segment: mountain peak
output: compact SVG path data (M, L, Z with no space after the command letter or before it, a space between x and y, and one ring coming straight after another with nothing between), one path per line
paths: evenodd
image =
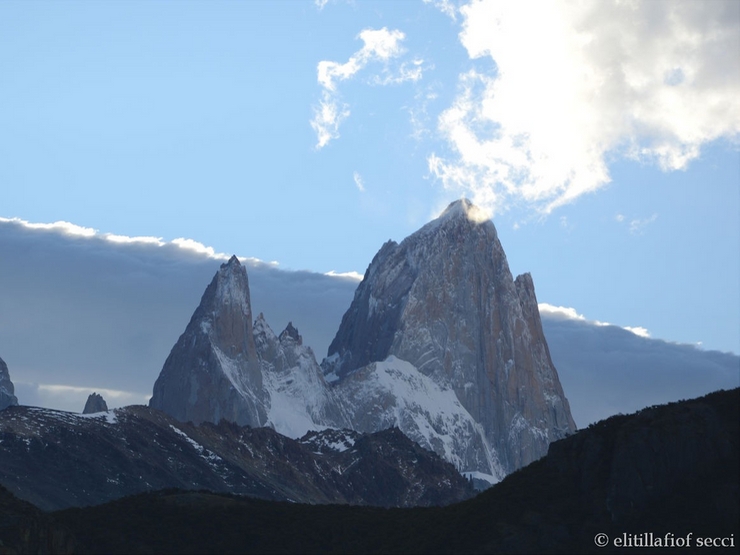
M440 216L397 244L387 243L372 261L342 321L323 365L325 374L338 391L368 379L380 384L364 407L354 398L349 405L355 426L364 421L372 430L375 406L389 407L404 388L412 387L414 402L398 401L407 415L400 417L393 412L379 420L399 418L401 429L417 441L458 464L465 471L481 472L497 479L547 453L548 443L576 429L542 331L532 277L525 273L515 283L494 226L484 211L465 198L451 203ZM433 390L446 401L450 425L440 437L429 436L428 431L439 427L414 428L429 412L426 399L416 392ZM468 438L457 446L442 438ZM391 379L401 382L383 391Z
M228 261L227 263L222 264L222 267L229 266L241 266L241 264L237 256L236 255L232 255L232 256Z
M182 421L192 420L197 423L207 420L217 422L222 418L244 425L258 426L265 422L266 414L261 399L243 395L243 391L262 391L262 379L254 341L251 305L247 271L235 255L226 263L222 264L204 293L186 329L170 353L154 386L150 406L162 410Z
M475 223L481 223L490 219L490 213L482 208L474 204L468 198L461 198L449 204L447 207L435 221L446 221L454 219L460 219L464 218Z

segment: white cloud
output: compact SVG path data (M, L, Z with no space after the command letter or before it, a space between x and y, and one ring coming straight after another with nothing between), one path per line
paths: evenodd
M581 322L600 327L613 325L609 323L596 320L589 320L583 315L578 313L574 308L570 307L557 306L546 303L539 303L538 306L541 316L554 320L568 320ZM638 326L615 326L623 329L643 338L651 338L650 333L646 328Z
M346 278L357 282L362 281L364 276L356 271L344 272L337 272L332 270L323 274L330 277L337 277Z
M196 253L205 255L218 260L227 260L231 257L224 253L216 253L213 248L191 239L183 238L177 238L172 241L173 244L182 249L192 251Z
M610 182L606 155L628 157L657 164L665 171L683 169L700 154L702 145L719 138L737 139L740 126L740 3L729 1L661 0L626 2L610 1L578 3L561 0L550 2L498 2L476 0L459 9L464 18L460 39L471 58L491 58L496 70L471 70L459 76L459 92L452 105L439 116L438 127L452 149L453 155L430 154L429 169L449 189L463 193L499 212L521 200L546 213Z
M144 236L132 237L107 233L102 236L107 240L114 243L137 243L150 244L160 246L166 245L162 238Z
M348 107L340 102L327 91L324 91L319 106L314 108L314 117L310 123L317 135L317 149L323 148L331 140L339 137L338 129L343 120L347 118L350 114Z
M638 336L646 338L650 338L651 337L649 332L646 328L637 326L639 327L624 326L624 329L633 333Z
M379 62L383 64L381 72L370 78L370 84L383 85L397 84L408 81L418 81L423 75L423 60L415 59L410 63L402 63L397 66L390 66L390 61L403 55L406 50L400 45L405 38L405 34L399 30L390 30L385 27L379 29L365 29L356 37L363 41L363 46L344 63L325 60L317 64L317 80L323 89L319 105L314 108L314 116L310 123L317 136L316 149L322 149L331 140L339 137L338 129L343 120L350 115L349 107L339 99L337 88L338 83L351 78L372 62Z
M539 303L538 308L541 315L557 319L575 320L589 323L598 326L610 326L613 324L596 320L590 320L581 314L578 313L574 308L570 307L557 306L546 303Z
M553 317L558 318L586 321L585 317L577 312L573 307L567 307L557 306L546 303L539 303L538 307L540 314L546 314Z
M360 192L365 192L365 188L363 179L359 173L355 171L353 174L353 179L356 186Z
M320 11L325 7L329 0L314 0L314 3L315 5Z

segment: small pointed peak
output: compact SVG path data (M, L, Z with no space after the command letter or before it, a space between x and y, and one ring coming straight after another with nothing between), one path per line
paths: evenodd
M227 266L241 266L241 264L237 256L236 255L232 255L228 262L222 265L222 267Z
M93 392L88 398L83 410L83 414L91 414L95 413L108 411L107 404L103 397L95 392Z
M289 322L284 331L280 333L279 339L282 341L284 338L289 337L295 341L300 345L302 344L302 338L299 334L297 329L292 325L292 322Z

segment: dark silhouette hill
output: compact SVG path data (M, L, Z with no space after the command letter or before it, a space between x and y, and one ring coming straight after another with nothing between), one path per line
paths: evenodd
M402 509L297 504L251 499L205 492L163 491L133 496L100 506L52 512L54 522L72 531L79 553L559 553L614 553L626 551L614 541L651 541L654 547L630 548L629 553L656 553L655 539L690 537L686 549L671 548L669 552L697 552L699 540L718 542L711 553L736 552L738 533L738 484L740 420L740 389L716 392L701 398L648 408L634 414L613 416L551 445L547 456L510 475L501 482L473 499L445 507ZM595 545L596 534L606 534L608 544L602 549ZM1 541L8 530L0 527Z

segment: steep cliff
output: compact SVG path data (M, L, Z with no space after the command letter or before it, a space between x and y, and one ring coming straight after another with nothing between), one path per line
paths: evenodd
M496 479L544 455L550 442L576 430L544 337L531 275L525 274L514 280L492 221L479 218L478 211L469 201L461 200L451 204L441 216L398 244L389 241L382 247L369 266L322 365L328 378L354 409L353 426L369 431L391 420L415 440L456 462L461 470L488 474ZM418 405L429 406L430 383L447 397L446 403L437 402L445 413L442 418ZM383 394L368 390L368 376L390 366L398 370L379 378ZM412 395L426 400L407 403L396 392L412 381L419 382ZM380 406L390 408L381 419L370 416L380 400ZM466 446L451 446L456 440Z

